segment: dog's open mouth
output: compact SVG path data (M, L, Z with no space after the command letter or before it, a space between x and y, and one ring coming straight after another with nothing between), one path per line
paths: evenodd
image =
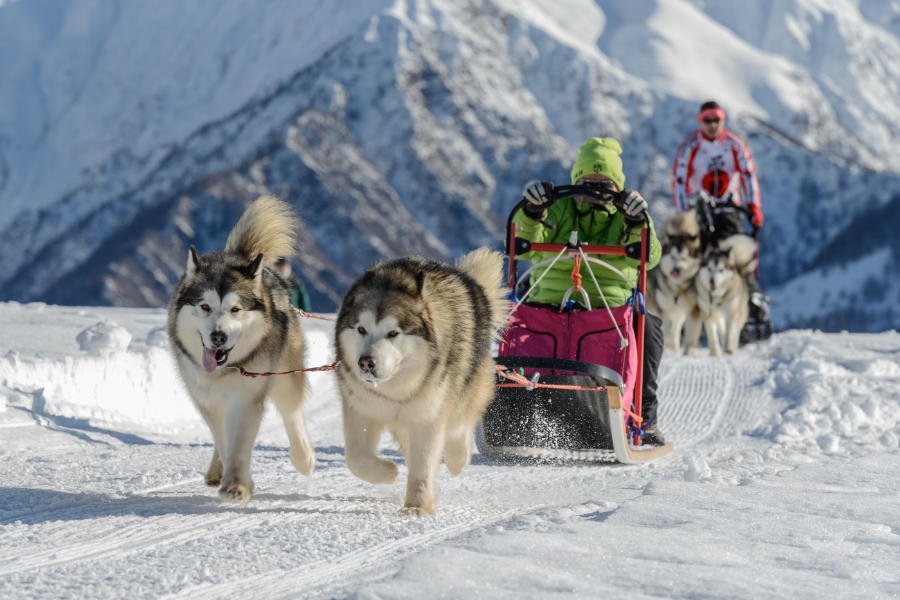
M231 349L209 349L204 346L202 360L204 369L208 372L212 372L227 362L229 353Z
M681 270L677 267L673 267L670 272L670 276L673 278L678 278L680 274Z

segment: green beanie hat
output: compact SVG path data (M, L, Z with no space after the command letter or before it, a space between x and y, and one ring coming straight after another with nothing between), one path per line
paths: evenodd
M585 175L596 174L604 175L614 182L619 190L623 189L625 180L620 155L622 151L620 144L615 138L609 137L601 138L593 137L586 140L579 149L579 154L571 171L571 179L573 184Z

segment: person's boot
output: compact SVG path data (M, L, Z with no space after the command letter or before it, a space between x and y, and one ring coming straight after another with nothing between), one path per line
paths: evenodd
M760 323L768 321L771 302L769 297L760 291L754 291L750 297L750 303L755 309L757 322Z
M655 445L660 446L666 444L665 438L663 434L654 423L644 431L641 440L642 445Z

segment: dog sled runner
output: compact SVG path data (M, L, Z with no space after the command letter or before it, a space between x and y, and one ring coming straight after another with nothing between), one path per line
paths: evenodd
M626 246L605 246L580 243L575 232L567 244L534 243L517 237L512 217L522 203L511 212L507 227L507 249L509 257L509 285L516 295L534 268L562 260L571 260L573 284L562 303L576 293L590 310L567 310L526 304L527 290L522 294L501 341L497 359L497 391L482 420L476 439L481 452L495 458L521 458L579 460L633 464L651 460L671 452L672 445L641 445L641 402L644 324L643 304L649 243L645 227L640 242ZM624 278L625 274L603 260L603 256L628 256L639 261L638 280L632 303L619 307L591 307L586 291L581 286L581 264L589 262L606 266ZM553 259L535 263L519 277L517 256L534 251L556 253ZM555 189L558 196L580 194L596 197L593 187L561 186Z

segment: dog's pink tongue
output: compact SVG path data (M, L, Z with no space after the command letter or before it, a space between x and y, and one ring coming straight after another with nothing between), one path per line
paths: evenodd
M216 358L216 351L204 347L203 352L203 356L202 360L204 369L210 373L216 370L218 366Z

